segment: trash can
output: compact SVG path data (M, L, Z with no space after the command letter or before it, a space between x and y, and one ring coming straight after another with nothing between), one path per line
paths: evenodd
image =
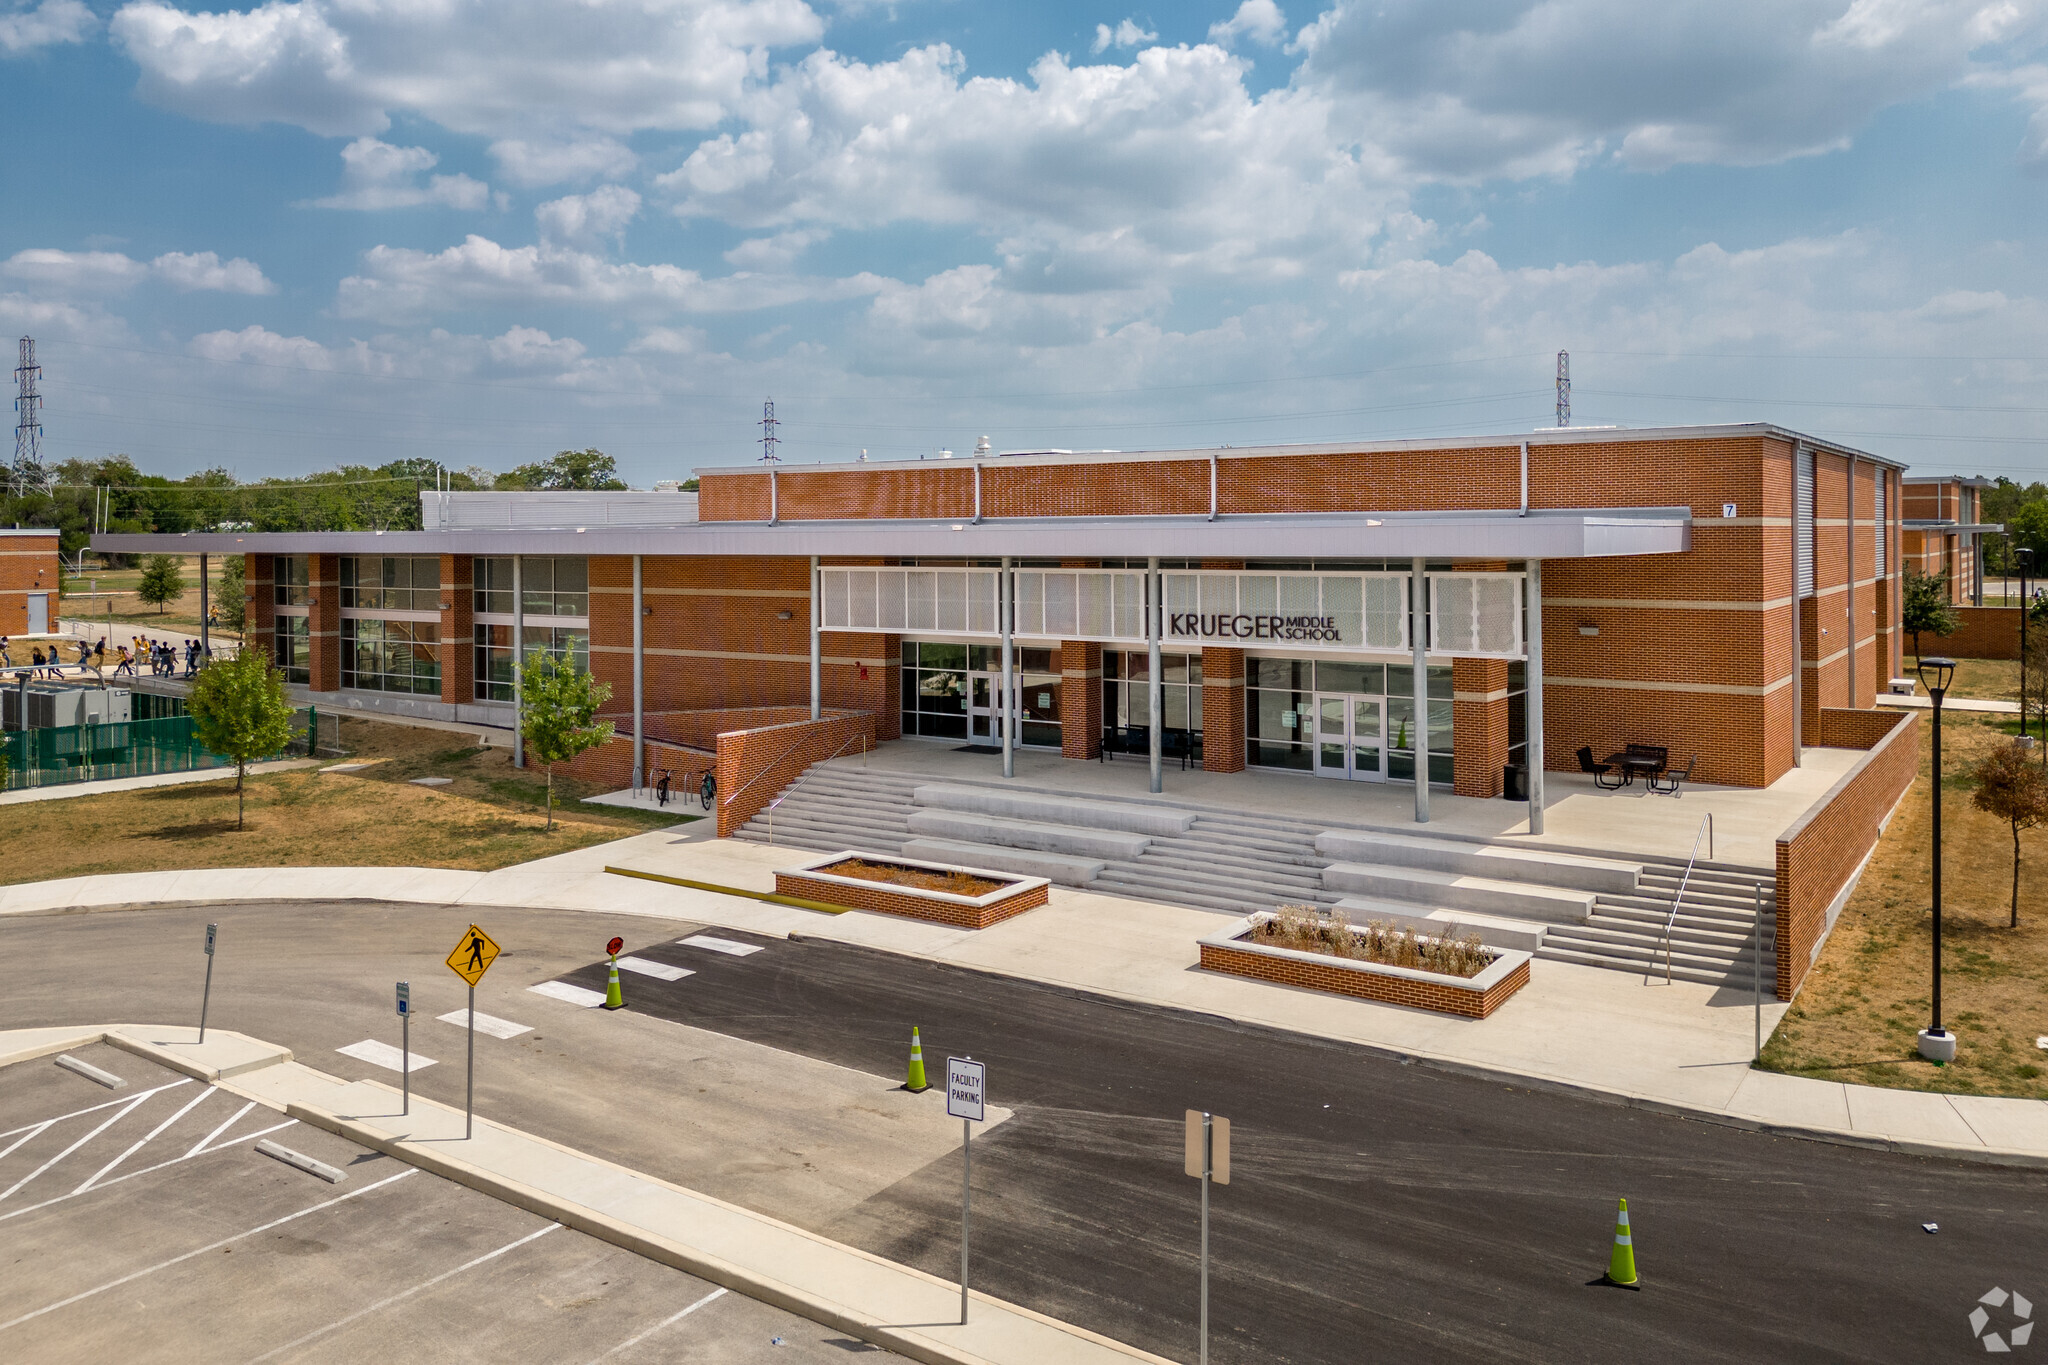
M1529 798L1528 768L1526 764L1507 764L1503 770L1503 800L1527 802Z

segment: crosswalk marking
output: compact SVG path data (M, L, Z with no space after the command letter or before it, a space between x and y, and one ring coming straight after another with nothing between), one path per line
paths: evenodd
M565 982L547 981L528 988L531 992L580 1007L587 1008L601 1006L605 1000L604 993L573 985Z
M678 940L680 944L696 947L734 956L744 957L763 950L760 946L704 934L697 934Z
M617 959L617 965L622 969L668 981L674 981L695 974L693 970L669 965L649 959L632 956Z
M509 1039L531 1030L531 1026L520 1024L483 1013L478 1011L474 1016L476 1030L501 1039ZM470 1015L466 1008L451 1011L436 1017L439 1021L465 1028L469 1026Z
M414 1072L436 1064L436 1060L412 1051L409 1056L400 1049L380 1040L365 1040L335 1050L339 1053L393 1071Z

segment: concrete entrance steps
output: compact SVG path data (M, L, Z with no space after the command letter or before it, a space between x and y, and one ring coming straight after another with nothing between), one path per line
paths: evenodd
M1338 862L1399 866L1481 878L1500 879L1595 892L1635 893L1644 868L1640 863L1555 852L1541 848L1455 843L1439 838L1371 832L1328 831L1315 838L1315 851Z
M1411 867L1356 863L1336 863L1324 869L1321 877L1326 888L1383 899L1423 904L1435 907L1564 924L1584 921L1592 914L1596 893Z
M896 853L1051 878L1095 891L1240 915L1294 903L1333 907L1349 899L1386 905L1386 913L1517 922L1545 930L1537 956L1643 973L1653 955L1662 972L1664 925L1684 870L1683 860L1646 856L1625 860L1387 830L1331 828L1287 817L1148 797L1080 799L1055 790L955 779L941 783L839 763L815 766L774 812L774 842L796 850ZM1766 925L1763 973L1772 976L1770 920L1775 898L1771 873L1715 864L1695 868L1672 934L1674 977L1747 987L1752 889L1761 886ZM1500 870L1477 881L1503 883L1544 909L1541 914L1488 903L1447 904L1427 872L1457 883L1461 877L1424 864L1442 859L1441 868L1477 865ZM1145 836L1144 848L1133 858L1111 858L1061 847L1061 839L1113 831ZM1535 877L1564 880L1638 867L1633 891L1550 885ZM1374 882L1343 887L1325 884L1324 871L1340 861L1370 868ZM1334 858L1318 851L1319 837L1329 849L1363 852L1369 843L1381 858ZM738 836L756 842L769 840L766 815L756 817ZM960 838L971 827L950 822L961 815L984 820L979 838ZM1027 847L987 841L990 833L1045 846Z
M1538 922L1503 918L1444 908L1422 911L1413 904L1351 897L1338 901L1335 909L1342 912L1353 926L1379 922L1428 934L1448 933L1455 937L1474 933L1488 946L1534 952L1541 947L1551 926Z

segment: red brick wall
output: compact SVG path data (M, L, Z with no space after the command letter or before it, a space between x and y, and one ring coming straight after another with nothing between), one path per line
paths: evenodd
M1454 700L1454 794L1489 799L1502 793L1502 772L1509 754L1508 661L1457 657L1452 663Z
M1777 839L1776 847L1777 997L1792 1000L1827 933L1827 909L1875 845L1884 821L1918 772L1919 716L1909 713L1825 712L1809 717L1809 727L1847 747L1868 747L1867 755L1819 803Z
M1327 964L1252 952L1228 945L1204 942L1200 946L1200 967L1272 982L1476 1018L1488 1017L1511 995L1529 982L1530 967L1526 958L1492 986L1482 991L1346 967L1334 958Z
M1095 759L1100 755L1102 724L1102 644L1093 642L1063 641L1060 650L1062 681L1060 700L1063 757L1076 759Z
M275 603L274 580L275 556L251 553L245 556L245 600L241 606L248 636L274 656Z
M1243 771L1246 766L1245 653L1242 649L1205 647L1201 650L1203 663L1202 710L1203 738L1203 770L1228 773Z
M915 889L877 883L849 886L793 872L776 871L776 893L795 898L935 922L968 929L983 928L1049 902L1049 887L1043 881L1026 885L979 908L918 895Z
M308 555L309 605L309 685L313 691L328 692L340 689L340 662L341 654L339 588L339 555Z
M722 733L717 738L718 836L727 838L738 831L809 766L831 756L855 736L864 736L868 745L875 743L875 717L872 713L829 714L817 722L806 720Z
M440 560L440 603L443 607L439 626L441 679L441 701L450 704L470 704L475 701L474 674L475 647L474 640L473 557L465 555L441 555ZM626 686L627 702L630 707L630 677Z
M1964 607L1956 608L1962 622L1957 631L1946 637L1939 637L1923 632L1919 643L1925 652L1958 658L2015 660L2019 657L2020 612L2018 607ZM2029 623L2029 636L2048 630L2048 626Z
M47 594L48 630L57 631L61 607L59 594L60 572L58 535L0 534L0 635L18 635L26 632L28 625L28 599L31 593Z

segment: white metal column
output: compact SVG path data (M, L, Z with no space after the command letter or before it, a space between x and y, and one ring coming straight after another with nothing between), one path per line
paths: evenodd
M1528 593L1526 637L1525 758L1528 768L1529 830L1531 834L1544 834L1544 741L1541 562L1532 560L1527 563L1526 580Z
M1426 648L1428 636L1428 583L1425 559L1417 558L1412 561L1411 578L1411 633L1415 728L1412 750L1415 767L1414 784L1414 821L1425 824L1430 820L1429 797L1429 752Z
M515 768L523 768L525 764L523 738L523 702L521 697L524 657L522 557L515 554L512 558L513 651L512 683L514 710L514 729L513 760Z
M1001 632L1001 680L1002 696L999 707L1002 736L1003 777L1014 778L1015 732L1018 711L1015 684L1013 635L1014 629L1014 611L1012 558L1002 557L998 583L998 607ZM980 468L977 464L976 471L978 480Z
M199 556L200 570L200 659L202 666L211 659L209 613L210 609L209 554L203 553Z
M1163 626L1163 597L1158 557L1147 559L1146 594L1146 623L1148 654L1149 748L1150 792L1157 794L1163 791L1162 740L1163 736L1163 697L1160 637Z
M810 670L810 718L814 721L821 719L822 701L820 607L820 579L819 556L810 557L809 582Z
M633 704L633 751L631 785L636 796L644 784L645 771L644 718L644 637L643 562L641 554L632 556L633 670L632 686Z

